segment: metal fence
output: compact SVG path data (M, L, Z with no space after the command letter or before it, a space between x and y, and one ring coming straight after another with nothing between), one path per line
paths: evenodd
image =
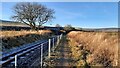
M51 38L47 40L41 41L38 42L25 47L21 47L21 48L12 52L5 54L2 55L2 57L0 57L1 61L0 62L0 66L3 67L9 67L14 66L12 67L23 66L32 66L35 61L39 58L40 58L40 62L39 62L42 67L43 65L43 56L45 52L48 54L48 58L50 58L51 53L52 49L54 52L55 45L59 44L59 42L62 36L62 34Z

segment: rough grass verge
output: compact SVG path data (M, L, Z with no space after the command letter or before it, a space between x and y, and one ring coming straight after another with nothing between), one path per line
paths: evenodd
M117 66L118 64L118 43L120 40L118 40L118 33L116 32L117 33L109 32L83 32L77 31L73 31L71 32L67 35L70 41L69 42L69 43L71 46L73 53L74 57L77 61L78 65L82 65L83 63L84 62L79 59L81 59L81 55L84 55L81 53L85 53L83 52L81 51L87 51L88 53L86 57L86 61L89 65L94 66L106 66L104 67L113 66Z

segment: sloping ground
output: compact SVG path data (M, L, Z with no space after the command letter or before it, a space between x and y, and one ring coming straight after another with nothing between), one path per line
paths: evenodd
M38 40L41 40L49 38L52 34L52 32L48 30L41 30L39 31L0 31L1 36L0 37L1 41L2 40L1 44L3 45L0 45L3 51L4 51L17 47L22 46L20 45L31 43Z
M82 64L86 62L81 61L84 60L85 60L88 65L93 66L102 66L106 67L117 66L118 64L118 43L120 40L118 38L118 33L116 32L83 32L77 31L73 31L69 33L68 36L68 37L70 41L69 40L69 45L70 45L72 50L72 54L77 61L76 64L77 62L77 66L79 66L84 65ZM83 60L80 60L81 59Z
M0 20L0 26L18 26L25 27L29 27L29 26L23 23L12 21Z

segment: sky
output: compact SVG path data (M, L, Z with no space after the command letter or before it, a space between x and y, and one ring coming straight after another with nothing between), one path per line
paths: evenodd
M52 22L49 22L43 25L51 26L55 26L56 24L60 24L62 26L66 26L64 25L70 24L75 27L90 28L105 28L118 27L118 3L116 2L39 2L37 3L42 4L49 8L53 9L55 10L55 14L53 15L57 18L55 19L53 19ZM11 20L10 17L15 14L13 12L13 6L18 2L2 2L2 11L0 11L1 14L2 12L2 18L0 15L0 19L5 20Z

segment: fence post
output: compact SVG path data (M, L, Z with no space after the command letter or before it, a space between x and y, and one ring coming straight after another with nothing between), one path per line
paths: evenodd
M61 40L61 36L60 34L60 38Z
M49 43L48 52L48 58L50 58L50 54L51 50L50 51L51 45L51 39L49 39Z
M53 53L54 51L55 46L54 41L54 37L53 39Z
M15 68L17 68L17 55L15 55Z
M41 44L41 66L42 68L43 58L43 44Z
M60 36L60 39L62 39L62 33Z
M57 37L57 46L59 43L59 34Z

